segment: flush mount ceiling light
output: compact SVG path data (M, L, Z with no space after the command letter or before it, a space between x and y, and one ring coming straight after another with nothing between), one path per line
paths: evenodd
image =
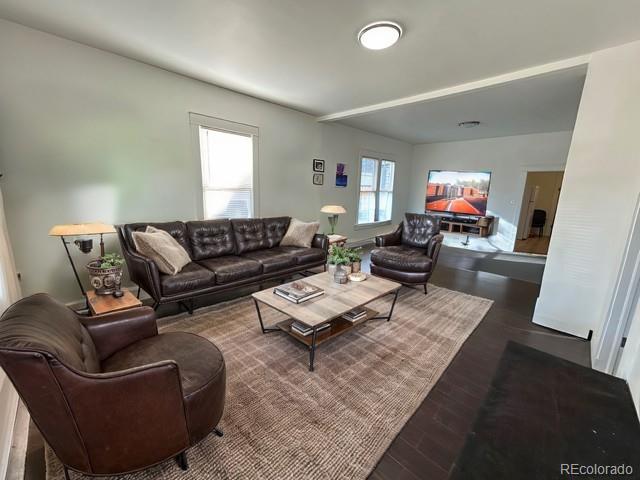
M472 128L477 126L481 124L480 123L479 121L466 121L458 123L458 126L464 128Z
M358 41L365 48L373 50L379 50L387 48L396 43L401 37L403 32L401 26L395 22L387 21L379 21L370 24L361 29L358 35Z

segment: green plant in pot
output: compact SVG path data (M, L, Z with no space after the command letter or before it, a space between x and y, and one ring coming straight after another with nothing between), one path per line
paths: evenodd
M117 253L109 253L88 263L86 267L88 271L91 285L95 290L96 294L103 295L114 295L116 298L122 296L121 286L122 274L124 259Z
M362 248L358 247L356 248L349 248L347 254L349 258L351 265L351 269L352 273L357 273L361 271L362 252Z
M346 283L348 274L346 267L350 266L351 262L347 247L334 246L331 251L331 253L328 257L328 270L330 275L332 275L336 283Z

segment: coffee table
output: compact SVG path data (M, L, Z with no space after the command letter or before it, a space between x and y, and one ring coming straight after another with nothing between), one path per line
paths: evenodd
M315 352L317 346L369 320L382 319L387 321L391 319L401 284L382 278L369 275L364 282L350 282L338 285L326 271L318 274L306 277L303 281L323 289L325 294L299 304L291 302L273 293L273 287L252 294L261 328L263 334L274 332L285 332L309 348L309 371L313 371ZM273 326L265 327L260 310L260 304L266 305L290 317ZM378 312L364 305L389 294L394 294L390 309L387 315L380 316ZM357 307L366 308L366 316L353 323L341 316ZM312 335L304 336L292 330L291 325L295 320L313 329ZM331 321L331 327L318 332L318 327Z

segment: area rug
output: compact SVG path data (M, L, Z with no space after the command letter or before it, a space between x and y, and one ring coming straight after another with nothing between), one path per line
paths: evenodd
M432 286L427 297L420 291L405 288L401 289L391 322L372 320L345 334L321 345L317 350L314 373L308 371L308 350L284 333L261 334L253 302L249 296L200 310L191 316L183 315L159 320L161 332L184 331L196 333L213 341L223 352L227 367L227 394L225 412L220 425L224 432L223 438L212 435L188 451L190 469L183 473L173 460L139 473L122 477L131 480L156 479L181 480L204 479L365 479L395 437L429 392L466 339L482 319L492 304L490 300ZM47 456L48 480L63 479L61 466L50 450ZM269 325L281 320L282 315L265 306L262 310L265 324ZM392 297L388 296L369 305L382 313L388 311Z
M598 479L613 478L640 479L640 426L627 382L623 380L514 342L509 342L501 359L491 387L464 447L454 466L450 479L467 480L518 479L523 480L581 478Z

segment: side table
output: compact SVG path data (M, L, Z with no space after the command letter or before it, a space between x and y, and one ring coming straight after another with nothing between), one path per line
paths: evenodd
M87 298L90 310L92 315L99 315L128 309L142 306L142 302L127 289L121 289L124 295L120 298L116 298L111 295L97 295L94 290L87 291Z
M346 236L335 234L331 235L327 235L329 243L329 252L331 252L333 246L337 246L344 247L348 239Z

